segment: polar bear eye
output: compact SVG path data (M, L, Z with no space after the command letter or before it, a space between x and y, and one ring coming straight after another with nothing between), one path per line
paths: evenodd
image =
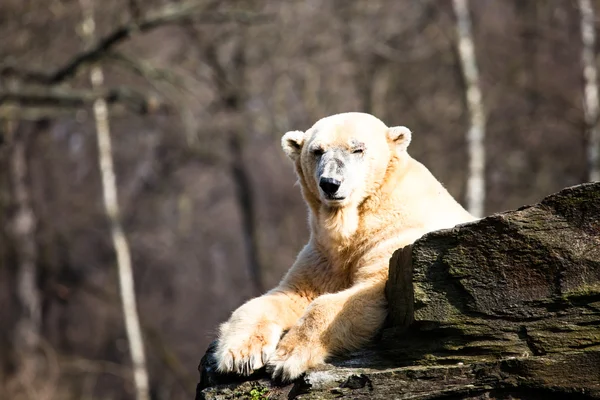
M322 148L316 148L312 149L312 154L315 156L319 156L323 155L324 151Z
M356 148L352 150L352 153L355 154L362 154L364 152L364 148Z

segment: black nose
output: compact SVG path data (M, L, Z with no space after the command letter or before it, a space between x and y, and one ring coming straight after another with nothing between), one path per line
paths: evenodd
M333 178L321 178L319 184L320 187L326 195L330 196L336 193L339 188L342 182Z

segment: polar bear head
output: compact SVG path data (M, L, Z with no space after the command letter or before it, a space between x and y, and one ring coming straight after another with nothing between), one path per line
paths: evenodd
M411 131L404 126L388 127L377 118L369 114L353 112L333 115L320 120L305 132L299 131L288 131L282 138L282 149L294 162L305 196L309 202L313 200L328 208L340 208L359 204L383 184L390 162L399 159L406 151L411 139Z

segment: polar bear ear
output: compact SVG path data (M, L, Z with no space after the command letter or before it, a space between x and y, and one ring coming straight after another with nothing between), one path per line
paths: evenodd
M409 128L402 126L392 127L388 128L388 136L389 140L397 146L398 150L402 151L406 150L409 145L411 141L412 134Z
M304 140L305 133L301 131L290 131L283 135L281 142L282 147L284 151L288 157L295 161L300 154Z

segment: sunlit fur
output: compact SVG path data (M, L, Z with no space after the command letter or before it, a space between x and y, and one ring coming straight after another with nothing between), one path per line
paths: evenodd
M427 232L474 220L452 197L424 166L409 156L406 150L411 139L411 132L405 127L389 127L369 114L348 113L330 116L319 121L306 132L296 131L288 132L282 139L282 147L294 163L304 198L309 207L310 239L280 284L263 296L250 300L235 311L228 322L221 325L216 356L219 371L247 374L265 365L275 378L294 379L310 368L324 362L328 356L357 348L368 342L382 325L386 315L384 288L388 275L388 261L395 250L413 242ZM316 144L326 151L330 149L345 149L344 157L346 167L341 172L346 198L340 202L329 202L319 189L319 159L312 151ZM364 152L358 155L350 153L353 144L364 143Z

